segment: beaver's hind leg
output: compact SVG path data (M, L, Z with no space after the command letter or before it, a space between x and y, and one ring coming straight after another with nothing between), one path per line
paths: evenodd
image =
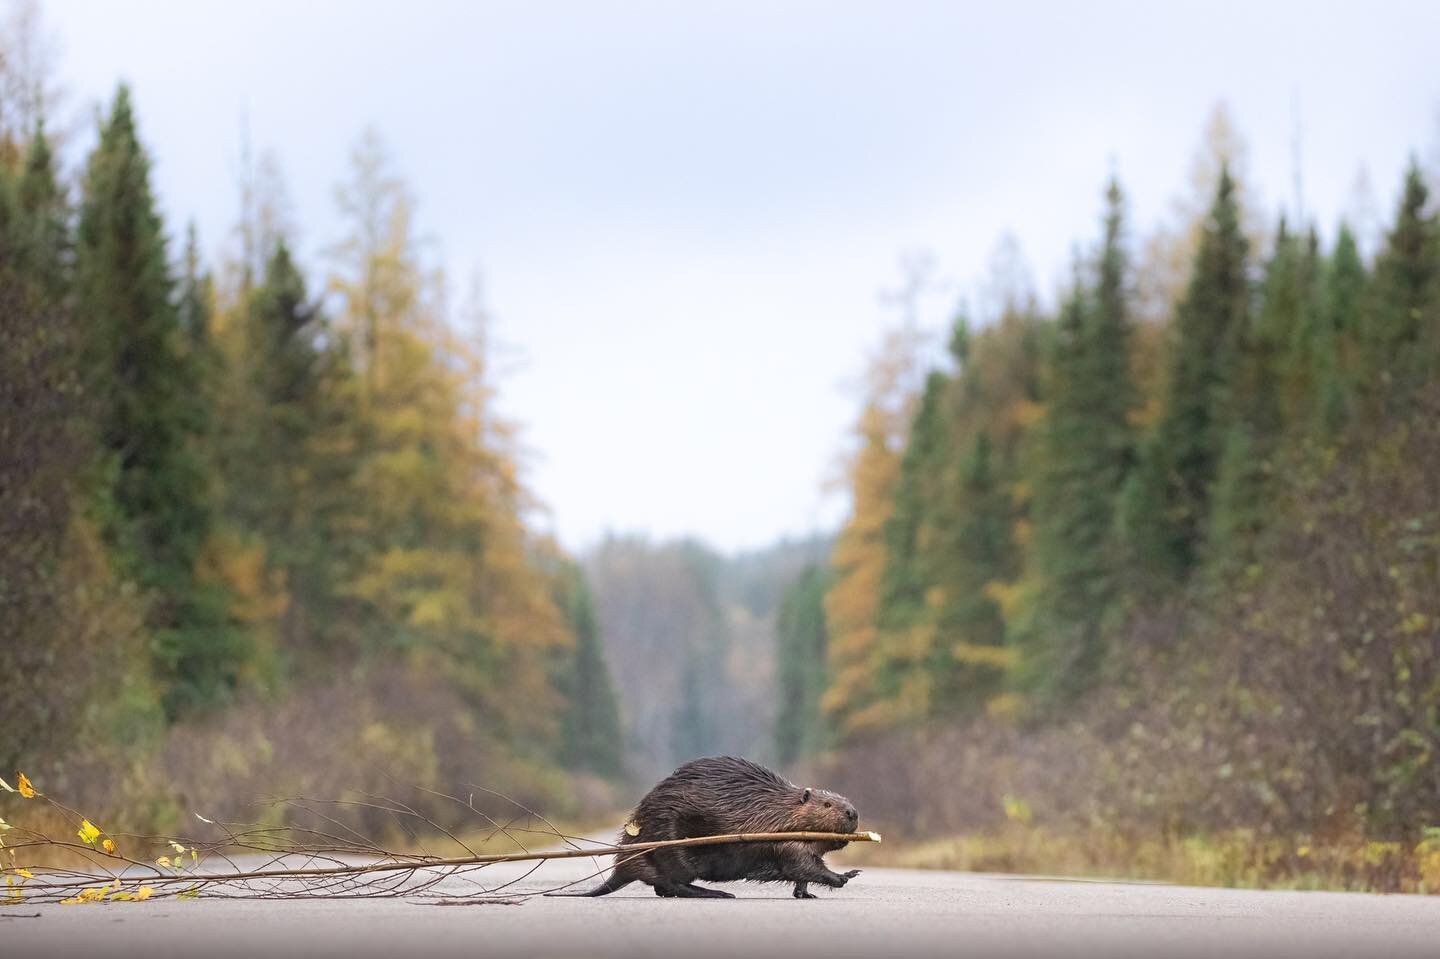
M653 885L657 896L669 898L716 898L731 899L735 898L733 894L719 890L699 886L692 883L684 883L664 881L658 881Z

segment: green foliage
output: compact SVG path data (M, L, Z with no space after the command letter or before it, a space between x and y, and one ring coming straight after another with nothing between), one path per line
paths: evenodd
M804 570L786 591L781 604L776 629L779 714L776 721L775 740L779 762L787 764L814 754L826 745L827 735L820 708L820 700L827 682L826 665L828 639L823 602L829 583L828 570L812 565Z
M1317 322L1314 336L1311 341L1315 394L1312 405L1316 423L1325 437L1333 437L1354 414L1358 397L1363 386L1364 368L1358 344L1368 277L1353 234L1347 224L1341 223L1333 252L1322 270L1322 301L1312 315Z
M1238 359L1249 321L1251 293L1247 269L1248 242L1241 231L1235 184L1227 169L1222 171L1214 201L1206 220L1186 293L1176 309L1161 416L1141 455L1152 459L1137 473L1137 480L1162 483L1159 489L1135 492L1127 498L1127 506L1152 508L1152 512L1126 516L1126 528L1145 531L1141 540L1131 543L1132 561L1137 569L1173 580L1188 574L1198 562L1209 522L1211 495L1225 443L1230 411L1241 401L1234 390Z
M1440 373L1437 358L1440 353L1440 230L1435 213L1428 211L1429 194L1422 171L1413 160L1407 170L1396 219L1376 260L1361 334L1369 367L1379 389L1403 404L1412 389Z
M220 585L200 582L195 569L213 521L206 479L196 439L204 431L207 417L194 365L182 350L163 231L149 186L149 162L138 141L128 90L121 86L87 166L76 242L76 298L78 315L87 323L88 379L99 416L99 436L110 462L113 487L101 495L114 505L107 532L126 568L148 592L156 662L167 686L167 704L172 712L217 701L237 684L249 643L228 620L229 599Z
M1015 672L1019 685L1046 701L1070 699L1095 682L1105 655L1101 633L1104 617L1116 600L1121 557L1115 538L1115 495L1131 474L1135 441L1130 420L1137 398L1129 367L1131 333L1127 297L1126 255L1123 246L1123 201L1117 183L1109 186L1103 240L1091 287L1080 276L1063 309L1051 348L1045 415L1038 432L1036 457L1030 467L1034 477L1034 535L1027 555L1028 605L1011 630L1012 640L1022 653Z
M923 539L930 531L922 528L935 512L940 500L939 484L943 482L946 456L944 409L948 378L940 371L932 371L926 380L901 461L891 514L884 527L884 541L887 560L880 590L879 623L885 629L904 629L914 625L923 614L927 592L934 584L934 570L926 568L931 557L925 554Z
M561 762L614 777L623 769L623 739L588 592L578 573L556 585L554 549L525 525L533 501L519 478L512 426L496 416L484 345L455 332L435 278L416 253L407 192L388 171L377 141L367 139L344 197L350 235L330 284L339 318L323 314L285 240L277 240L257 281L249 267L221 272L242 278L236 288L212 282L192 228L175 276L127 88L120 88L84 168L78 215L73 217L44 133L0 145L0 538L0 676L24 678L28 695L0 699L0 759L83 783L119 783L106 805L160 817L181 807L165 788L167 766L205 773L183 785L192 801L214 801L237 776L272 783L275 730L304 726L317 751L282 771L315 782L334 775L333 795L391 773L430 787L450 787L484 768L491 786L558 797ZM248 718L267 726L264 737L236 745L225 729ZM312 695L328 699L325 715L294 719Z
M557 601L575 638L575 647L562 666L558 687L566 700L566 711L561 730L562 758L567 768L587 770L603 777L618 778L624 774L624 738L621 726L618 702L610 676L590 589L578 564L566 562L556 576Z

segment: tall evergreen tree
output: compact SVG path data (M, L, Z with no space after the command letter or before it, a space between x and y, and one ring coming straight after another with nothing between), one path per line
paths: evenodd
M204 348L210 341L214 310L214 294L212 278L202 270L197 230L192 222L187 231L178 305L179 326L190 344L191 351Z
M782 764L794 762L818 751L826 743L819 700L825 689L828 636L823 603L829 580L828 571L811 565L786 590L779 612L776 629L779 713L777 718L775 736L778 759Z
M1374 277L1362 334L1370 366L1382 384L1402 390L1397 399L1404 401L1403 391L1428 380L1440 371L1440 256L1440 229L1436 215L1428 210L1429 192L1418 164L1413 159L1407 171L1396 219L1375 262Z
M1320 324L1315 341L1314 379L1316 423L1326 435L1333 436L1353 413L1356 397L1362 384L1363 364L1358 345L1368 278L1353 232L1343 221L1338 232L1335 248L1321 270L1319 307L1316 311Z
M1157 574L1163 579L1185 576L1196 565L1209 524L1211 494L1227 432L1226 412L1233 407L1233 375L1241 338L1245 333L1250 311L1250 285L1247 269L1248 243L1241 230L1235 183L1227 170L1222 170L1213 205L1206 219L1187 290L1177 309L1169 348L1168 373L1160 421L1142 449L1143 462L1125 491L1122 508L1131 568L1147 578Z
M0 675L23 678L28 686L53 669L55 646L65 638L54 636L59 596L55 575L72 518L78 477L85 473L92 455L81 371L77 360L78 336L68 296L70 280L67 202L56 178L53 156L42 132L37 132L14 170L0 160L0 504L0 659ZM7 713L7 731L15 744L38 739L52 720L42 696L16 696Z
M566 700L566 710L561 729L562 758L568 769L585 770L605 777L620 777L624 772L624 744L618 702L610 676L590 589L579 566L572 562L565 562L557 577L557 599L576 642L561 673L559 687Z
M76 301L89 346L89 376L100 411L100 438L113 470L111 535L128 570L150 594L149 622L156 635L156 652L171 711L211 702L237 683L246 654L243 638L228 622L228 599L221 587L198 580L195 566L211 525L205 475L194 439L205 423L195 369L183 353L163 230L149 185L149 162L138 140L128 89L121 86L87 167L76 246Z
M949 488L944 498L948 515L942 519L934 548L944 559L934 602L933 624L922 667L928 679L928 713L941 715L975 711L1000 689L1011 660L1005 647L1006 627L1003 611L993 593L994 587L1017 577L1019 556L1013 537L1017 516L988 432L982 428L956 468L948 472Z
M1308 421L1314 395L1313 378L1316 345L1323 337L1313 324L1318 308L1315 280L1315 249L1306 239L1292 232L1282 217L1276 233L1275 248L1265 268L1258 308L1237 337L1225 407L1222 411L1222 441L1213 489L1206 550L1222 567L1250 559L1273 503L1272 481L1276 460L1288 426Z
M1137 398L1129 368L1130 328L1123 230L1123 197L1113 180L1108 189L1104 233L1092 292L1079 281L1062 312L1052 351L1049 396L1039 435L1033 515L1035 533L1029 555L1030 611L1014 635L1023 653L1017 665L1021 685L1034 689L1046 700L1075 695L1094 680L1104 655L1101 630L1106 611L1115 598L1118 556L1114 541L1114 497L1132 469L1134 440L1130 417Z
M877 616L881 629L904 629L914 625L923 612L927 592L935 585L924 542L927 520L933 516L937 507L947 452L945 431L948 425L943 418L948 378L938 370L928 375L910 430L901 461L891 514L884 527L886 557Z

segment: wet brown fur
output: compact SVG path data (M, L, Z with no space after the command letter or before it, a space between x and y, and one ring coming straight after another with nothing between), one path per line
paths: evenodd
M798 787L762 765L736 757L712 757L686 762L644 796L628 821L639 828L637 835L621 834L619 844L748 832L811 831L846 833L855 831L859 816L846 798L827 790ZM806 887L813 882L836 888L843 887L859 870L837 875L824 864L822 855L845 845L841 842L781 842L777 843L742 843L656 850L630 857L617 853L616 865L607 879L593 890L568 895L603 896L636 881L647 883L662 897L732 898L730 893L695 885L696 880L723 881L793 882L795 898L815 898Z

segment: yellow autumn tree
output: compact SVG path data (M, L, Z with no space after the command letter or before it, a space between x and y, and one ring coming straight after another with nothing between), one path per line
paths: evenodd
M512 431L494 412L482 330L457 331L444 315L443 277L422 267L412 226L412 202L402 183L390 173L379 139L367 134L355 151L351 180L340 192L342 209L352 225L349 239L337 250L339 266L329 285L342 304L337 326L351 344L362 395L363 429L356 482L364 508L355 519L367 551L346 591L372 613L366 646L401 656L410 667L453 683L497 737L511 743L554 739L559 701L547 674L553 653L571 641L546 577L533 559L532 540L522 518L531 504L518 475Z
M851 496L851 513L839 535L831 557L835 579L823 602L829 635L828 660L829 683L820 703L823 711L837 726L841 737L888 725L895 703L879 696L880 670L892 652L883 648L878 622L881 585L887 559L884 529L892 513L901 452L914 408L919 362L920 335L909 324L888 334L867 369L865 402L854 429L856 445L846 464L844 479Z

